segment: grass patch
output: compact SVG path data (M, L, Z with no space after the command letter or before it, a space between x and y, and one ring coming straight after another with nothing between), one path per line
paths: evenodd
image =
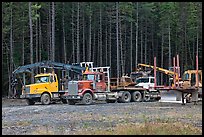
M54 131L49 129L48 126L49 125L44 125L46 126L42 126L38 128L31 133L31 135L53 135L56 133Z
M136 124L135 123L129 124L119 124L115 127L102 130L98 130L98 129L90 131L83 131L78 134L96 135L193 135L197 134L198 135L202 135L202 130L191 125L178 122L163 123L161 122L144 122L146 123Z

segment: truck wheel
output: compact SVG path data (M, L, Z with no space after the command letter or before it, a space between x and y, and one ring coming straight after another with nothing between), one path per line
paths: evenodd
M92 99L92 95L89 93L85 93L83 97L82 102L83 104L88 105L92 104L93 100Z
M125 93L124 91L122 95L120 99L119 97L119 102L126 103L130 102L131 98L131 94L127 91L125 91Z
M34 105L36 103L31 99L26 99L27 104L30 105Z
M140 102L142 99L142 94L138 91L136 91L132 93L132 101L135 102Z
M67 100L62 98L61 100L63 104L67 104Z
M51 104L50 103L50 99L51 101L50 96L50 95L46 93L44 93L43 95L42 93L41 99L41 103L45 105Z
M73 100L68 100L68 104L71 105L75 105L75 101Z

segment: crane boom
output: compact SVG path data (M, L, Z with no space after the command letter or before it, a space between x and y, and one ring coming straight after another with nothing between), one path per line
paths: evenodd
M166 74L172 77L175 75L176 80L180 79L179 78L178 73L165 69L158 67L156 67L156 70ZM153 68L154 70L154 66L145 64L140 64L142 63L138 64L139 67L143 66L141 67L146 67Z

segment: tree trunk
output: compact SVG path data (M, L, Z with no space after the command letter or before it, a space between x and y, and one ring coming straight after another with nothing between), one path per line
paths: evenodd
M93 43L92 52L93 50L92 55L92 61L95 62L95 51L96 53L95 49L96 43L95 36L96 38L95 34L96 36L95 31L94 29L93 32L94 33L93 36Z
M133 62L132 57L132 51L133 47L132 40L132 20L130 23L130 69L131 73L133 69L132 62ZM132 17L132 11L131 13L131 19ZM136 53L135 52L135 54L136 54Z
M25 50L25 46L24 42L25 44L24 31L24 21L22 27L23 27L22 30L23 28L22 37L22 66L24 66L25 55L24 48ZM24 10L23 12L23 18L24 16Z
M91 4L89 4L90 15L89 16L89 48L88 46L89 51L87 52L88 54L88 60L91 61L91 14L92 16L91 8Z
M141 63L143 63L143 44L142 46L143 42L143 33L142 26L141 27L141 53L140 51L141 55ZM142 23L140 24L142 25Z
M33 33L32 22L32 18L31 11L32 13L31 8L31 2L29 2L29 18L30 32L30 63L33 64ZM31 83L34 83L33 71L32 69L31 78Z
M164 60L163 53L164 40L163 27L161 31L162 31L162 36L161 49L161 68L163 68L164 64L163 58ZM161 85L165 84L163 82L163 74L161 72Z
M102 17L101 13L102 15L101 7L100 5L100 11L99 15L100 13L99 18L99 26L100 24L99 29L99 42L100 42L99 46L100 52L99 52L100 66L104 65L101 63L103 63L102 60L103 47L102 44Z
M169 24L169 67L173 66L171 64L171 37L170 34L171 36L170 30L171 32L170 25L170 21Z
M147 18L146 16L145 23L145 64L147 64Z
M92 21L92 17L91 19L92 14L91 9L91 3L89 6L90 10L89 8L90 12L89 19L89 50L88 54L89 54L88 60L91 61L91 46L92 48L91 38L92 32L91 34L92 23L91 25Z
M52 2L52 61L55 61L55 4L56 3Z
M62 24L63 38L63 44L64 58L64 63L67 63L67 58L66 45L66 39L65 30L64 17L64 1L62 4Z
M117 85L119 85L120 70L119 57L119 36L118 31L119 27L118 29L119 16L118 18L119 10L119 5L118 4L120 3L116 2L116 38L117 52Z
M107 31L108 29L106 25L105 29L106 27L105 31L106 29L105 34L105 61L106 59L105 66L109 65L108 64L108 49L107 48L108 44Z
M51 15L50 7L50 3L48 3L48 10L47 23L47 43L48 47L47 45L48 56L48 60L51 60L51 54L50 56L51 52L50 54L51 48L51 19L50 15Z
M122 73L122 75L124 75L123 42L122 42L122 27L121 27L121 21L120 18L119 18L119 31L121 32L119 33L120 36L119 37L120 37L120 47L119 50L120 50L120 58L119 59L121 63L121 70L120 73ZM121 14L119 13L119 15ZM119 17L120 17L120 16Z
M86 57L85 59L86 56L85 49L85 17L84 16L86 15L83 15L83 61L86 61Z
M75 38L74 33L74 3L72 3L72 18L71 16L72 20L72 24L71 22L72 26L72 53L73 59L73 63L76 63L75 56L75 41L74 36Z
M111 53L112 41L111 43L112 39L112 28L111 24L112 26L111 15L110 18L110 22L109 26L110 24L109 33L109 65L111 69L111 63L112 63L111 59L112 59L111 55L112 51ZM112 73L110 72L111 73L110 76L112 76Z
M79 40L79 12L80 9L79 5L80 6L78 1L77 6L77 63L80 63L80 53Z
M138 60L138 18L139 20L138 15L138 1L137 3L137 12L136 17L137 15L136 19L137 17L136 28L136 45L135 58L135 68L137 68ZM132 69L132 68L131 67L131 69Z
M36 62L38 62L38 19L36 19L36 27L35 25L36 29ZM37 15L37 10L36 13Z
M42 51L42 36L41 23L41 17L39 15L39 61L43 60L42 59L42 55L41 57Z
M13 3L11 3L11 9L10 14L11 12L10 19L10 63L9 67L10 65L9 74L9 92L8 96L11 97L15 96L14 95L14 94L12 90L11 82L12 78L13 66L14 61L13 63L13 11L12 7Z
M33 34L32 21L31 8L31 2L29 2L29 19L30 33L30 63L33 64Z

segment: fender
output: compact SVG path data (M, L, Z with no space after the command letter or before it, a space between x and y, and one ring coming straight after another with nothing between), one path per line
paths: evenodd
M80 91L79 94L80 96L84 95L87 91L91 91L92 94L94 94L94 91L91 89L85 88L87 89L82 89L81 93Z

